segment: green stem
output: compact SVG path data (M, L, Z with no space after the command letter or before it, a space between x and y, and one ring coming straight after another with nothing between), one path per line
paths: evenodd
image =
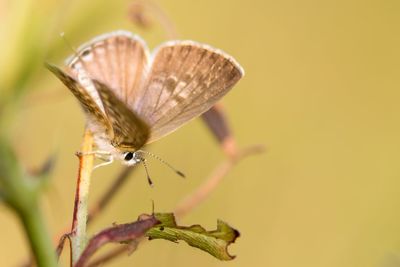
M32 204L30 209L24 211L20 211L19 214L21 221L23 224L33 254L36 260L37 266L44 267L50 267L57 266L57 263L55 255L54 248L49 236L46 234L47 230L41 213L37 204L37 203Z
M36 260L37 266L48 267L57 266L56 255L50 238L38 205L40 190L39 182L41 177L30 177L23 171L13 150L10 145L9 141L0 135L0 185L4 193L3 197L6 204L15 211L21 221L29 241L33 256Z
M86 247L88 238L86 233L88 213L88 208L89 190L94 158L93 155L87 154L91 152L93 144L93 137L90 131L86 130L81 149L82 154L79 159L79 170L75 198L75 203L71 231L72 263L75 264L79 259L83 251Z

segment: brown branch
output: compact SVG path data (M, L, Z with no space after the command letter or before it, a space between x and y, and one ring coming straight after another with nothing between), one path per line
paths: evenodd
M99 213L103 211L106 208L113 198L122 187L125 183L134 169L135 169L135 166L131 166L123 169L107 190L101 197L95 205L90 210L88 216L88 224L92 222L92 220L96 218Z
M242 150L233 157L226 160L221 163L216 167L207 180L194 191L181 201L176 207L174 213L178 217L182 217L199 205L202 202L211 194L222 180L231 170L235 166L242 160L248 156L256 154L261 152L265 149L261 145L257 145L246 148Z
M127 251L132 251L132 248L128 245L121 245L117 247L101 256L91 262L88 263L87 267L96 267L102 265L102 266L106 263L111 261L117 257L123 254L129 252ZM134 250L136 249L134 248L133 248Z
M62 235L60 239L57 247L56 250L57 260L60 257L64 247L66 240L68 239L70 246L70 250L72 250L71 244L70 235L69 233ZM70 260L72 263L72 259L71 256L73 255L70 255Z
M158 23L162 26L168 39L177 39L178 33L174 24L169 17L160 6L152 1L148 0L134 0L131 4L128 10L128 15L131 21L135 24L145 29L149 29L152 25L150 16L145 13L150 13L152 17L156 19Z
M223 110L223 106L219 103L217 103L206 112L201 115L202 120L207 126L212 134L219 144L226 155L231 158L235 157L238 152L238 149L227 119L225 114Z

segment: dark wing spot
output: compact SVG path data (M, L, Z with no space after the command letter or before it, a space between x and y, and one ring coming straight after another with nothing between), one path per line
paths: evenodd
M182 78L182 79L185 83L189 83L192 79L193 78L193 74L191 73L185 73Z
M173 92L176 87L177 83L177 79L174 77L168 77L166 81L165 80L166 89L171 93Z
M87 57L85 56L89 55L90 51L90 49L85 49L87 50L82 51L81 55L83 56L81 57Z

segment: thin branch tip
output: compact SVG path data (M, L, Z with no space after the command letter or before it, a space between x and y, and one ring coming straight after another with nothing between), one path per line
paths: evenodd
M183 172L179 171L176 171L177 174L183 178L186 178L186 176Z

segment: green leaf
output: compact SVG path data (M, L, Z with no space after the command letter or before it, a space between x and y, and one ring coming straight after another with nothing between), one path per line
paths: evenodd
M155 216L157 220L162 222L148 230L146 234L150 239L163 239L175 242L182 240L191 246L198 248L212 255L220 260L231 260L236 257L231 255L228 252L228 246L235 241L240 234L237 230L231 227L226 223L220 220L217 221L217 229L212 231L206 231L201 225L194 225L187 227L177 225L173 213L156 213Z

